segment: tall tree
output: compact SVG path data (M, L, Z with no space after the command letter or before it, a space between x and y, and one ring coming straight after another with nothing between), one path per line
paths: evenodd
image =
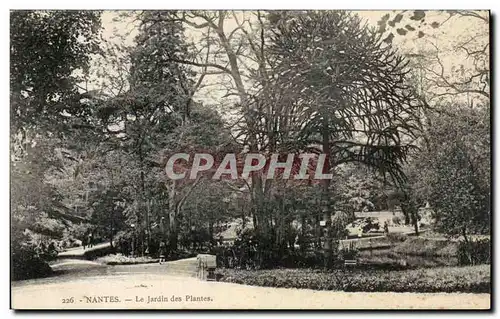
M419 127L418 115L419 104L414 100L412 89L405 81L408 72L405 59L396 53L392 47L385 44L375 30L365 25L359 16L346 12L328 11L324 12L285 12L275 19L275 31L270 49L277 62L274 71L275 86L285 88L288 101L300 106L297 115L303 119L299 139L306 148L327 154L323 173L329 173L340 164L354 162L362 163L401 180L405 179L401 167ZM325 232L325 251L327 266L331 264L333 230L331 223L330 179L323 179L322 184L322 197L321 212L326 223Z
M84 74L88 69L91 54L98 52L96 37L100 29L100 13L92 11L12 11L10 15L10 78L11 172L11 210L13 241L13 250L21 253L13 255L13 262L17 265L25 260L27 264L19 266L19 273L14 277L23 277L22 272L27 270L37 257L35 251L25 248L32 245L24 234L25 229L30 229L34 232L42 232L52 224L71 219L61 201L61 197L53 186L47 183L46 174L52 168L61 169L62 161L54 151L69 141L68 137L74 137L74 125L85 123L89 120L89 107L81 100L86 96L77 88L81 77L77 74ZM31 256L21 256L25 253L34 254Z

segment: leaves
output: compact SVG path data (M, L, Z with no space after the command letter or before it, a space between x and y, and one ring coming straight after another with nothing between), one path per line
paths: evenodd
M406 30L402 28L399 28L395 31L400 35L406 35L407 33L407 31Z
M23 125L37 125L47 131L52 131L58 127L62 131L61 125L71 119L60 115L64 112L76 117L81 117L86 114L86 110L79 102L79 93L75 84L82 79L75 75L79 71L85 74L88 70L91 53L98 53L96 38L99 32L100 22L99 13L94 11L11 11L11 46L10 50L11 60L10 82L11 88L11 121L16 130Z
M413 10L413 15L410 19L415 21L419 21L423 22L423 20L426 16L426 14L424 10L415 10L414 12Z
M405 27L408 31L415 31L415 28L410 25L407 24Z

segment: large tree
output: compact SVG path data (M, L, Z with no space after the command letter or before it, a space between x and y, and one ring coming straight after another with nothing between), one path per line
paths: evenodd
M419 105L413 97L413 90L406 82L407 62L389 45L383 42L381 36L365 24L359 16L344 11L286 12L273 17L275 31L270 49L275 61L273 85L286 90L286 98L281 102L296 105L298 109L290 120L300 118L297 137L302 150L314 150L328 155L323 172L328 174L338 165L351 162L362 163L392 176L399 181L404 179L401 166L405 159L419 126L418 116ZM326 222L325 233L325 248L327 266L331 260L333 230L331 219L332 206L330 193L331 179L324 179L322 183L322 199L319 212Z
M89 120L89 107L81 101L85 96L77 86L88 69L91 54L98 52L96 38L100 28L100 13L91 11L12 11L10 15L10 66L11 182L12 249L16 252L13 257L15 275L16 279L30 274L30 265L37 265L38 254L30 248L35 244L25 234L26 229L36 233L43 233L52 236L59 236L50 225L65 223L71 219L56 189L46 181L46 173L52 168L61 169L63 160L54 151L75 137L73 128L75 124L81 124ZM36 275L36 270L31 273Z

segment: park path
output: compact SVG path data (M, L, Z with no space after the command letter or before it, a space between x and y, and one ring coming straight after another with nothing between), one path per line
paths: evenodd
M97 267L95 272L86 272L79 276L75 274L13 283L11 292L12 296L12 307L16 309L169 309L488 309L490 305L490 294L438 293L369 293L357 292L353 293L333 291L317 291L305 289L295 289L260 287L218 282L201 281L193 277L196 260L191 258L161 265L157 264Z
M59 253L57 258L83 258L85 253L86 252L90 252L97 251L111 247L109 242L106 242L104 243L97 244L90 248L83 249L83 247L81 246L69 249Z

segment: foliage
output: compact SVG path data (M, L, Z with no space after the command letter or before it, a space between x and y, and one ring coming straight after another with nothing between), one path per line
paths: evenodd
M435 268L399 271L377 271L355 270L335 270L328 272L306 269L280 269L252 271L231 269L220 269L216 271L222 275L221 281L258 286L323 290L378 292L390 291L397 292L451 292L489 293L491 285L490 268L489 264L480 266Z
M460 265L466 265L491 264L491 241L488 239L482 239L484 240L468 241L468 242L462 240L458 246L457 256L458 254L458 260Z
M39 11L17 10L11 12L10 20L11 44L10 48L11 64L10 74L11 94L11 122L15 132L19 129L25 129L29 126L43 127L46 132L51 132L56 128L63 129L62 124L66 124L76 117L82 118L89 113L79 101L82 97L76 86L81 79L76 74L84 74L88 71L91 54L100 52L95 38L100 28L100 13L95 11Z
M11 280L20 280L36 278L42 277L46 277L52 273L51 269L47 262L40 256L34 247L30 245L25 243L20 245L12 245L11 268Z
M276 85L285 89L287 99L281 103L297 103L303 106L297 110L297 116L304 119L298 140L307 144L323 145L320 136L326 130L329 136L329 153L332 167L349 162L365 164L382 172L399 176L401 162L405 159L409 145L402 136L414 136L419 125L416 112L419 108L413 99L411 89L405 82L407 72L405 59L396 53L392 47L384 45L380 38L372 29L363 26L360 18L356 15L346 12L330 11L296 13L283 13L283 17L276 23L276 29L270 50L277 63L274 69L277 76ZM360 143L353 139L355 134L360 141L362 136L366 136L368 143ZM363 129L359 129L354 120L362 124Z
M376 173L376 171L368 169L361 165L352 165L343 165L337 168L335 177L334 188L338 198L339 204L345 203L345 206L350 207L354 212L367 211L377 211L387 209L388 189L383 180Z
M421 182L424 183L427 197L435 212L437 230L451 236L463 236L466 241L468 235L476 233L480 234L489 232L491 207L490 202L491 195L490 184L490 139L489 108L472 109L464 107L452 114L445 113L433 119L433 125L429 131L429 151L423 154L422 162L425 168L421 170Z
M10 81L11 133L11 205L12 227L13 239L12 244L13 278L23 278L47 275L51 270L45 262L53 258L53 253L47 251L51 245L47 240L61 239L65 229L73 218L68 212L57 189L47 182L46 175L50 170L59 170L62 166L62 154L57 152L58 148L73 131L73 125L87 123L89 112L82 100L86 96L77 88L77 83L83 79L80 75L84 74L88 69L91 54L99 52L95 40L100 28L100 13L92 11L25 11L11 11ZM20 235L28 233L32 235Z
M53 259L55 254L58 253L51 248L50 251L48 245L34 243L28 233L22 231L19 227L13 227L11 234L11 243L10 247L11 251L11 276L12 280L21 280L48 276L52 273L51 269L47 262ZM15 221L13 221L13 226L17 226Z

